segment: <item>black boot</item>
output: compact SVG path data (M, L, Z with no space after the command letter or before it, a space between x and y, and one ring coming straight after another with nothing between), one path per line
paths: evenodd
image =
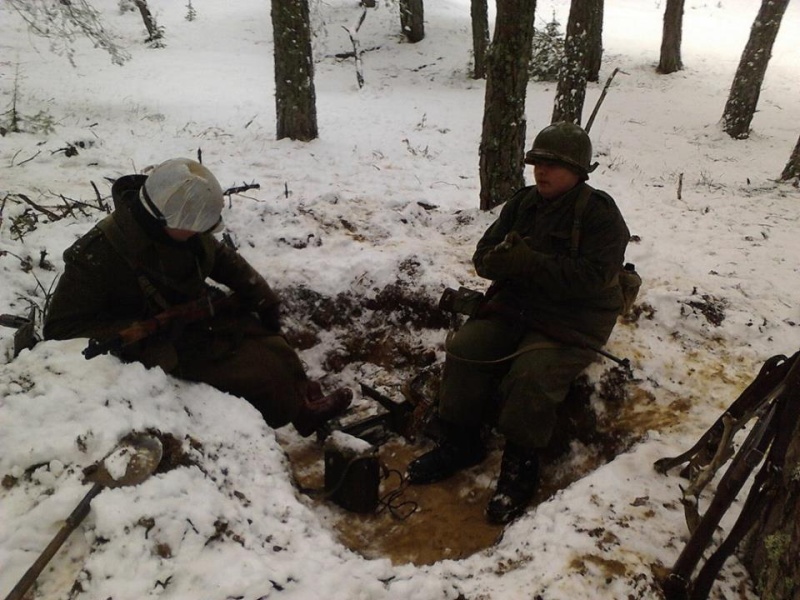
M496 490L489 502L486 509L486 514L488 521L494 524L507 524L522 514L532 499L538 487L539 479L539 461L537 451L524 449L512 443L507 441L501 461L501 468Z
M478 429L466 429L452 424L442 423L442 429L443 437L435 448L412 461L407 468L407 481L412 484L426 484L444 480L461 470L478 464L486 458L486 450Z

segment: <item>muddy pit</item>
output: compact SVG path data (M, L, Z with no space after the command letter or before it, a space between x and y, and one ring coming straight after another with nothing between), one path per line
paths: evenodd
M335 332L338 344L325 355L323 366L334 382L337 374L354 365L371 365L367 372L379 372L381 381L360 381L370 386L394 390L392 397L415 405L430 403L436 396L441 367L436 358L441 347L426 347L420 340L444 340L448 330L458 327L461 318L438 310L438 298L424 296L412 281L399 280L370 299L344 293L330 299L304 289L281 290L287 314L304 315L304 320L287 326L289 341L302 351L320 343L315 331ZM486 461L445 481L425 486L406 486L391 501L396 510L381 506L373 513L358 515L315 493L306 497L345 545L368 558L386 557L396 564L430 564L443 559L460 559L494 546L502 535L504 528L487 524L483 511L491 495L498 473L503 441L492 431L486 432L490 453ZM630 372L598 357L603 367L599 375L578 377L561 407L555 437L543 454L541 483L533 507L631 447L650 430L661 430L680 421L690 404L680 397L661 407ZM279 440L286 451L299 489L324 490L324 451L322 441L279 432ZM379 445L378 458L391 474L380 482L380 496L385 499L396 491L409 461L433 446L433 436L418 435L413 443L395 434ZM643 304L618 326L635 328L640 318L652 319L654 311ZM595 406L603 406L597 415Z

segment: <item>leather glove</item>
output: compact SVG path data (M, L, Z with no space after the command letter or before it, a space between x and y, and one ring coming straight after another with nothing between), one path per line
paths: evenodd
M492 280L499 280L527 276L532 270L536 260L535 253L517 233L513 231L506 235L505 240L493 248L483 257L482 264L483 270Z
M281 331L282 326L281 322L280 307L280 303L276 303L263 307L261 306L256 310L263 326L269 330L277 333Z

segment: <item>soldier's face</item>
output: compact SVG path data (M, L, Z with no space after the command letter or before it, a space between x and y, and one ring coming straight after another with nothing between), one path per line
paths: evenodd
M533 165L534 177L539 192L542 197L548 200L558 198L573 188L581 181L581 177L574 171L560 163L551 161L538 161Z
M164 230L170 238L176 241L185 242L197 234L197 232L189 230L173 229L174 228L165 227Z

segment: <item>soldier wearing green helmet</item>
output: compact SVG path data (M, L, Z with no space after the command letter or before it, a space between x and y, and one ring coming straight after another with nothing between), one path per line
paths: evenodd
M576 124L560 122L541 129L524 161L532 166L536 185L519 189L503 206L499 216L479 240L472 260L478 275L492 282L479 311L448 339L446 360L438 401L442 437L436 447L409 463L408 476L411 483L424 484L443 480L456 472L481 463L487 455L482 436L486 425L494 425L506 440L496 489L485 510L489 522L505 524L522 514L534 496L539 484L539 454L552 438L557 410L572 382L596 357L594 350L605 344L624 305L618 279L630 233L612 197L585 183L597 165L592 163L592 143L587 133ZM566 344L524 325L534 318L585 342L581 344Z
M564 164L580 173L584 181L589 179L589 174L596 169L597 163L591 164L592 152L592 145L588 134L580 127L574 124L566 122L559 122L543 128L536 137L532 147L525 155L525 164L534 165L538 162L550 161Z

